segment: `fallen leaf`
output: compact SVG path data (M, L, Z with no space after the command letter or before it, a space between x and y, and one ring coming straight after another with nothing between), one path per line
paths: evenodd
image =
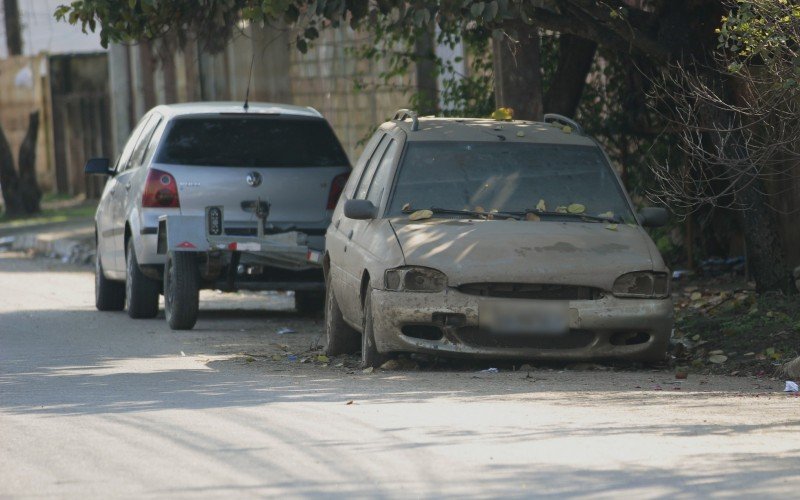
M525 215L525 220L530 221L540 221L541 219L539 216L533 213L530 212Z
M570 204L567 208L567 211L572 214L581 214L585 212L585 206L581 204L576 203L572 203L574 204Z
M719 355L724 354L724 351L722 350L713 350L708 352L710 353L708 354L713 355Z
M483 207L481 206L476 206L474 210L476 212L480 213L484 213L485 211Z
M526 134L522 131L518 131L516 134L517 137L524 137L525 135Z
M273 361L279 361L283 358L279 355L273 355L272 358Z
M329 358L325 355L318 355L317 357L316 355L316 360L322 363L327 363L329 362Z
M542 199L540 199L537 204L536 207L537 210L542 211L546 211L546 204L544 200Z
M355 402L353 400L349 400L351 401L346 402L346 405L351 405Z
M712 363L717 364L721 364L728 360L727 356L721 355L722 354L717 354L709 357L709 361Z
M513 115L514 111L512 108L506 107L501 107L496 110L491 114L491 118L496 120L503 121L509 121L513 119Z
M567 213L567 207L565 206L558 206L555 211L559 213Z
M414 221L422 220L431 218L433 214L431 210L419 210L414 212L409 215L409 220Z
M614 219L614 214L612 211L608 211L597 215L599 216L598 217Z
M702 294L699 292L693 292L690 297L691 300L696 301L702 298Z
M405 203L402 207L401 211L402 210L404 212L409 211L411 208L411 204L409 203Z
M363 368L362 373L368 374L373 373L374 369L373 367L368 367L364 369Z
M618 225L616 224L609 224L604 227L609 230L616 231L618 230Z
M572 133L572 127L565 125L562 129L563 132L568 134Z

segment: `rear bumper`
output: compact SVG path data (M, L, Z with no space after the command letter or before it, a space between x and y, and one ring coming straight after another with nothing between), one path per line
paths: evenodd
M621 299L611 296L596 300L569 301L569 329L565 334L551 335L495 335L480 329L478 321L480 300L504 301L522 299L493 299L464 294L452 289L442 293L415 293L374 290L372 297L374 330L376 345L380 352L412 352L485 358L574 360L607 359L657 360L664 358L673 325L672 299ZM433 338L441 332L441 338Z

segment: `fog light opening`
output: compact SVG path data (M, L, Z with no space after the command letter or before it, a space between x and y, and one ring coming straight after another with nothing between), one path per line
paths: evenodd
M609 340L612 345L619 346L623 346L638 345L646 343L650 341L651 337L649 334L642 332L619 332L612 335Z
M405 325L401 328L401 332L405 335L409 337L425 340L437 341L442 339L444 335L442 330L440 327L433 325Z

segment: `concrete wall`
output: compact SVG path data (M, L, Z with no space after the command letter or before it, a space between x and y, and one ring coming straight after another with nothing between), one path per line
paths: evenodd
M391 89L369 86L363 90L356 90L355 78L378 74L384 68L371 61L357 60L348 50L369 41L366 35L345 27L325 30L306 54L302 54L293 46L294 35L290 30L277 27L255 28L251 26L229 43L223 51L212 54L203 50L203 40L190 43L172 56L176 102L215 100L244 101L252 60L253 66L249 100L304 105L315 107L329 120L353 162L360 153L364 140L381 123L393 115L396 109L408 106L409 89L413 82L411 76L392 82ZM148 102L169 103L164 61L155 55L151 71L142 71L147 55L140 45L113 47L110 54L111 79L115 137L114 142L118 151L135 122L148 107ZM125 71L126 79L118 77L121 69Z
M45 54L35 56L18 56L0 60L0 121L13 153L16 166L20 146L27 131L30 112L40 110L40 121L37 142L36 167L39 184L44 192L52 191L55 184L55 171L51 155L50 145L51 119L49 100L48 60Z

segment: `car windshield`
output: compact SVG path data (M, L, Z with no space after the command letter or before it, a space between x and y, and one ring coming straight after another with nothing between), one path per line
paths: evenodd
M610 217L618 217L626 222L634 220L618 181L599 148L591 146L561 145L546 145L526 143L460 142L409 142L397 175L388 216L399 216L411 210L435 207L455 210L517 212L537 209L548 212L565 211Z
M349 162L339 142L328 123L322 118L275 116L235 116L177 118L173 121L157 154L156 162L180 165L235 167L313 167L348 166Z

